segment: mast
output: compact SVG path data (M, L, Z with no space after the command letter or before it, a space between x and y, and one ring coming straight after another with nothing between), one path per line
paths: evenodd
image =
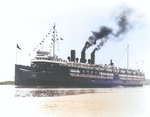
M51 38L52 41L50 46L50 48L53 48L53 57L55 57L55 42L58 41L60 39L60 40L64 40L60 37L58 38L58 34L56 30L56 27L54 22L54 26L52 27L52 29L50 29L49 33L46 35L46 38L51 32L52 31L52 39ZM37 45L37 47L35 47L33 51L36 51L36 48L38 48L38 46L43 44L45 40L45 38L41 41L41 43L39 43L39 45ZM43 50L43 46L42 46L42 50ZM50 52L51 52L51 49L50 49ZM51 45L53 45L51 46ZM52 46L54 46L52 47ZM58 43L59 44L59 43Z
M55 40L56 42L55 37L55 22L54 25L53 30L54 28L53 35L54 33L53 37L55 38L52 39L53 43L53 58L55 55Z
M129 45L128 43L127 50L127 71L129 68Z
M52 37L53 45L53 57L55 57L55 42L59 40L59 39L62 40L63 40L60 36L58 39L58 36L57 38L58 34L55 28L56 28L55 24L54 22L53 31L53 36L52 34L53 38Z

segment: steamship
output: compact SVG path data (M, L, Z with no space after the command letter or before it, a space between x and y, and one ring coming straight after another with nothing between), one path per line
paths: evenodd
M37 50L35 58L31 60L30 66L15 64L15 85L20 86L38 86L59 87L66 87L83 88L81 87L88 88L104 87L125 86L143 86L145 80L145 76L144 73L139 70L127 69L119 68L115 67L111 59L109 65L105 64L106 65L100 64L95 64L95 54L96 48L91 54L91 59L90 59L86 62L85 56L85 52L88 44L90 42L86 42L84 47L82 51L81 52L81 58L79 63L79 59L75 57L76 53L75 50L71 50L71 55L72 56L68 57L68 60L64 60L58 57L59 56L54 56L55 45L54 45L56 40L58 40L54 37L56 36L55 31L55 26L54 24L53 31L53 40L52 38L53 44L53 56L50 55L50 52L41 50Z

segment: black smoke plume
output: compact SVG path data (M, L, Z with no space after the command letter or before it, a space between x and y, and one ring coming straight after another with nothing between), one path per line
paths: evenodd
M130 18L131 15L133 15L133 10L132 9L125 6L122 6L121 8L121 12L118 16L117 15L115 19L118 26L118 30L115 35L114 33L114 35L116 38L120 36L121 35L125 34L126 33L133 27L132 24L132 23L129 18Z
M106 38L109 38L107 36L112 33L112 29L105 26L101 26L103 27L100 27L99 31L97 32L92 31L93 34L94 35L89 37L89 42L92 44L90 45L95 45L97 40L104 38L108 39Z
M100 30L96 32L94 31L92 31L92 36L91 36L88 38L89 42L88 47L87 45L88 49L90 46L96 45L98 39L99 40L100 40L99 44L97 44L97 49L95 50L99 50L103 45L104 47L104 45L110 37L109 37L110 35L115 38L118 38L118 40L120 36L125 34L133 27L129 19L129 17L133 14L133 10L129 8L126 6L122 6L121 9L117 10L120 11L119 16L118 14L115 18L115 21L118 27L118 29L115 33L114 31L115 30L106 26L102 26L98 29Z

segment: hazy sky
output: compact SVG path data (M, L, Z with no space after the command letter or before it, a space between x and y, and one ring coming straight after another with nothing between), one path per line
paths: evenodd
M96 51L96 64L109 64L111 58L116 66L126 68L127 66L126 53L124 54L126 48L129 43L130 47L130 54L129 68L140 69L145 72L146 78L150 78L149 66L150 64L150 14L149 0L127 0L123 1L119 0L60 0L6 0L4 1L0 1L0 36L1 44L0 48L1 52L1 76L0 81L10 80L14 80L14 69L16 61L16 44L18 43L22 50L17 50L17 64L29 64L31 59L34 54L33 49L46 37L47 44L46 45L50 46L52 36L50 34L47 38L46 36L55 22L58 35L64 39L63 41L59 41L59 51L56 51L56 54L63 59L67 59L68 56L70 56L70 50L72 49L76 50L76 57L80 58L82 49L86 41L88 41L89 36L93 36L91 31L98 31L101 26L106 26L113 29L115 33L118 29L118 27L115 20L116 16L120 13L123 6L126 6L134 11L134 15L131 15L130 20L132 25L132 29L128 31L125 35L123 35L119 38L112 38L108 40L102 48L98 51ZM91 53L96 46L95 44L86 51L86 59L89 59ZM58 48L55 49L58 50ZM28 55L31 54L31 56Z

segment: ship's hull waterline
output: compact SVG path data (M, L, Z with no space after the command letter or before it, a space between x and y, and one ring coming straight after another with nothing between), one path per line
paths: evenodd
M93 88L106 87L123 86L143 86L143 83L124 82L120 81L122 80L104 79L97 78L79 77L73 77L68 74L64 75L56 74L48 74L44 73L37 76L34 72L31 71L31 67L27 66L19 65L15 65L15 85L20 86L39 86L52 87L69 88Z

